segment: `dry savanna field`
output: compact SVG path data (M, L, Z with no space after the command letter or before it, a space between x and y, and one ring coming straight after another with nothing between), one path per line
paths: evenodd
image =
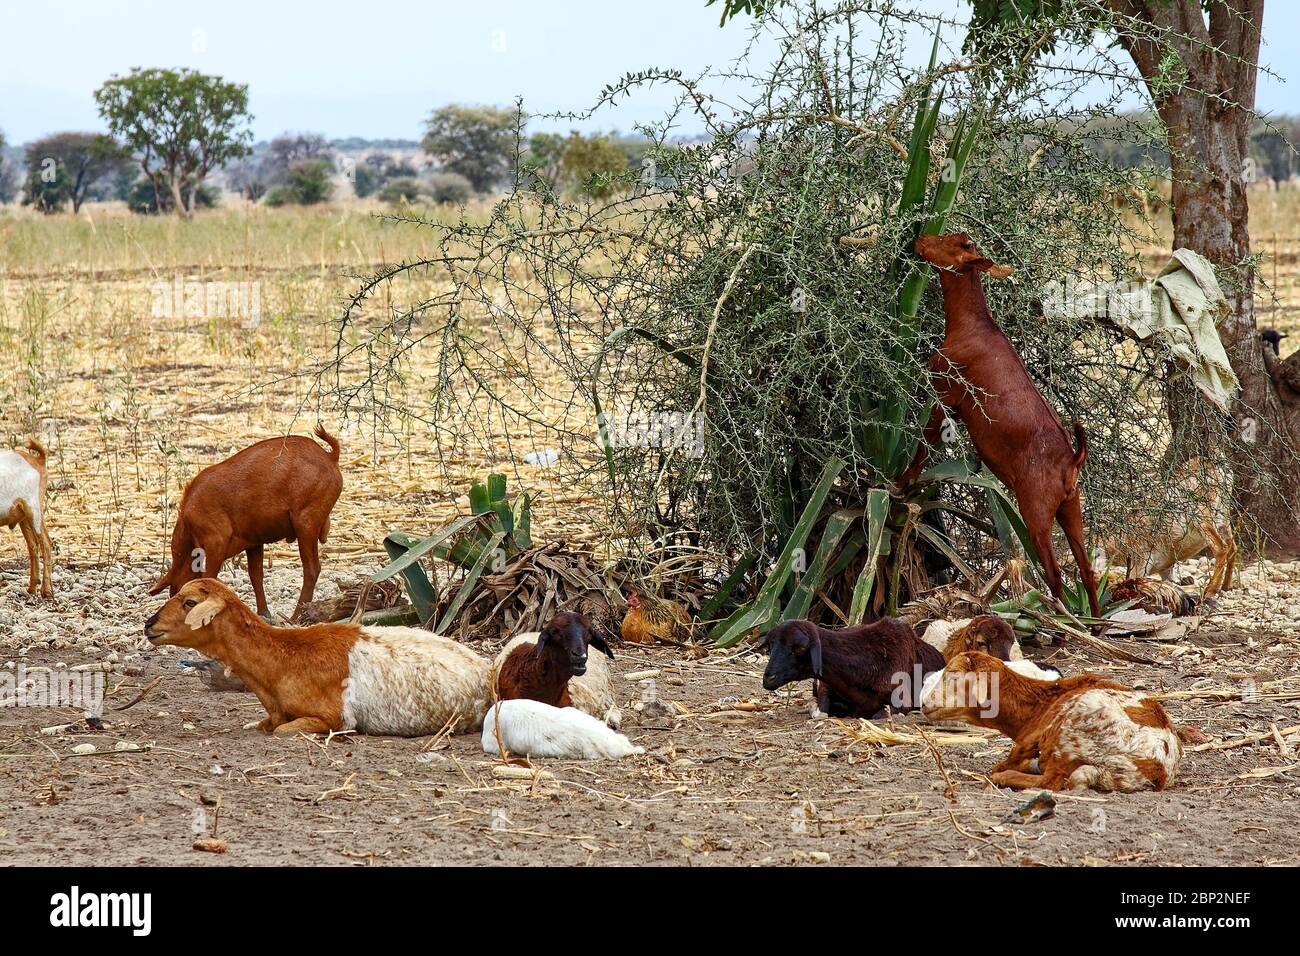
M74 709L0 709L0 862L232 865L253 863L932 864L1271 864L1300 862L1300 737L1287 732L1300 723L1300 565L1248 564L1218 606L1172 637L1119 643L1140 661L1119 660L1077 645L1027 648L1070 674L1092 669L1164 695L1170 715L1206 733L1169 792L1137 795L1060 794L1052 817L1031 820L1016 812L1025 796L989 787L983 774L1006 753L1007 741L980 731L929 726L913 715L882 723L809 719L809 686L769 695L760 686L763 658L742 650L691 658L672 648L617 650L625 732L647 752L618 762L538 761L530 779L498 779L475 734L452 738L266 737L250 727L263 713L252 694L212 691L177 663L193 652L148 648L140 628L161 601L145 591L162 569L180 490L194 472L257 440L324 424L342 439L345 489L334 512L318 597L330 597L381 566L386 531L425 532L466 511L469 482L496 470L537 493L533 538L582 543L602 558L610 548L600 487L576 487L521 457L547 447L546 433L487 421L490 451L432 431L415 418L345 425L307 372L333 348L336 316L363 272L419 253L427 237L358 204L279 210L230 203L189 223L98 206L46 219L10 208L0 213L0 405L7 448L36 433L50 446L49 524L57 556L52 605L26 595L26 552L16 531L0 537L0 667L94 666L107 675L103 727L89 729ZM1261 322L1298 334L1300 193L1261 190L1253 195L1253 230L1262 263ZM194 314L166 303L168 290L192 281L258 289L258 317ZM301 579L295 547L268 547L271 608L287 615ZM393 401L419 410L434 356L421 352ZM193 849L196 835L225 839L224 855ZM246 571L229 565L222 576L249 597ZM1202 562L1182 570L1203 584ZM1153 245L1148 273L1164 261Z

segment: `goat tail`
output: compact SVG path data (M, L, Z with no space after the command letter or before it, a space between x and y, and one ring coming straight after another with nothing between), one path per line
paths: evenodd
M1073 422L1073 430L1076 441L1077 452L1074 461L1074 466L1076 474L1083 468L1088 456L1088 444L1085 432L1081 423L1077 420Z
M37 439L33 437L28 439L25 446L32 452L42 466L46 463L48 452L45 446Z
M333 462L338 463L341 450L341 446L338 440L324 429L320 424L315 428L314 435L330 447L330 457Z

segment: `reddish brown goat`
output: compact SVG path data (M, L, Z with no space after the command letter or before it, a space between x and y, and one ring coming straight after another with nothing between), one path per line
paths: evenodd
M270 617L263 587L263 548L266 543L297 540L303 567L303 586L292 619L296 621L313 595L320 568L318 545L327 539L331 511L343 487L339 466L340 444L319 425L314 434L331 447L328 453L308 437L290 436L265 440L199 472L184 490L171 542L172 566L149 590L153 595L168 587L173 597L186 582L200 577L217 577L224 562L244 551L259 615Z
M1087 441L1081 425L1074 422L1077 452L1059 419L1034 384L1019 354L990 315L979 272L1003 279L1012 269L996 265L981 253L966 233L922 237L915 242L915 251L938 270L943 295L946 324L944 342L929 363L939 402L933 409L922 442L899 484L905 489L916 481L925 463L929 446L938 443L945 421L945 408L952 409L965 427L980 458L1013 493L1053 595L1062 597L1062 574L1052 546L1052 520L1059 521L1081 573L1093 616L1100 616L1096 578L1085 549L1081 504L1077 488L1077 477L1087 457Z

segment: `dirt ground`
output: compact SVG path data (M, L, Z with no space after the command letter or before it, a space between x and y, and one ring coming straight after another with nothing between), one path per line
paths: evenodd
M40 730L81 718L78 710L0 709L0 863L244 865L298 863L354 865L448 864L749 865L778 864L1267 865L1300 862L1300 764L1275 741L1188 754L1172 790L1138 795L1059 794L1054 817L1030 823L1012 821L1025 796L988 787L982 777L1008 747L996 736L956 744L916 715L895 718L893 730L916 737L919 725L932 737L944 769L923 741L884 747L855 738L860 723L809 719L809 685L776 696L760 689L762 659L752 654L683 659L678 649L619 649L617 674L658 670L649 683L619 679L626 733L648 752L616 762L538 761L536 780L497 780L475 733L435 746L427 739L268 737L247 726L264 715L252 694L211 691L177 663L194 652L149 648L139 632L151 600L141 590L153 568L62 571L55 584L72 593L50 610L22 594L22 568L8 561L0 577L6 668L102 663L111 666L102 732ZM1175 644L1124 644L1160 666L1117 663L1068 647L1026 649L1069 673L1095 669L1151 690L1197 692L1200 698L1167 700L1170 716L1201 728L1215 744L1300 723L1300 642L1293 627L1243 629L1207 619ZM291 601L297 569L281 566L267 580L273 606ZM1256 589L1284 612L1299 593L1286 583ZM224 856L194 850L193 839L214 832L229 844ZM673 716L647 717L636 709L648 697L670 706ZM162 679L143 700L121 710L157 678ZM120 741L148 749L113 753ZM240 570L225 576L248 591ZM96 754L72 752L88 742Z

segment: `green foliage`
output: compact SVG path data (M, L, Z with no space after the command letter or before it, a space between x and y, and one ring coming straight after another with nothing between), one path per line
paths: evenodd
M413 179L417 177L417 170L405 161L396 161L388 155L381 153L372 153L355 167L353 183L355 194L363 198L375 194L381 190L385 184L394 179Z
M426 185L426 190L429 196L435 203L456 204L463 204L473 197L474 191L473 186L467 178L457 173L451 172L439 172L429 176Z
M92 188L101 180L112 176L131 166L129 154L111 137L103 134L66 132L48 136L29 144L25 151L29 173L25 186L24 202L35 206L45 212L55 211L70 202L74 213L78 211Z
M334 191L331 176L334 167L332 161L325 157L295 161L285 171L283 184L275 187L266 194L265 201L269 206L279 206L287 204L312 205L328 200Z
M564 178L579 190L597 199L603 199L627 188L626 176L628 169L627 155L610 137L602 135L585 136L573 131L565 143L561 158L561 162Z
M247 86L187 69L135 69L126 76L113 76L96 91L95 98L109 130L140 157L144 173L161 193L164 189L172 193L169 208L179 214L192 215L198 200L198 189L210 172L250 152L251 132L245 125L250 121Z
M515 112L489 107L450 105L434 111L427 121L422 146L446 171L458 173L466 177L477 191L486 192L506 181L510 174L514 157L518 118Z
M378 193L378 198L384 202L393 203L413 203L418 201L424 190L421 184L417 179L409 177L400 177L388 181Z
M156 191L153 183L147 179L138 179L133 182L122 198L132 212L148 215L173 212L172 195L168 190ZM197 186L193 193L195 209L214 208L219 204L221 192L214 186L204 183ZM182 191L188 195L188 184Z
M505 562L532 547L531 528L531 496L527 493L512 500L508 495L505 474L492 473L485 484L474 480L469 493L471 514L457 519L422 539L402 532L391 532L384 542L391 562L370 578L376 583L398 574L402 575L413 604L423 624L433 623L435 631L442 634L454 619L484 572L499 570ZM426 555L450 562L466 574L455 596L436 623L432 620L438 605L437 590L420 564Z
M783 4L788 0L707 0L706 6L712 6L716 3L722 3L722 12L720 25L725 25L728 20L739 16L743 14L758 17Z
M71 199L72 193L72 181L67 169L59 166L51 159L43 159L36 168L29 167L29 172L23 186L22 204L31 206L46 214L51 214L63 211Z
M632 157L641 155L648 148L643 140L628 141L601 134L586 136L574 129L567 137L553 133L537 133L529 138L527 151L518 164L525 180L544 184L549 191L579 193L603 200L630 187L628 172L632 164Z

